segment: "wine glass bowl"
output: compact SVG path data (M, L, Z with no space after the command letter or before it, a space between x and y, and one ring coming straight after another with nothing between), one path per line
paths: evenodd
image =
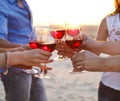
M29 41L29 46L33 49L34 49L38 48L39 44L38 42L31 41L30 43Z
M39 48L50 52L54 51L56 45L55 41L51 36L49 30L50 32L49 28L43 28L39 26L38 26L33 29L36 31L34 35L33 33L33 37L31 34L32 39L31 37L29 41L29 45L32 49Z
M66 40L65 40L67 45L72 49L75 51L77 51L80 47L82 43L82 39L81 30L79 23L66 23Z
M82 40L77 39L75 40L66 40L66 44L72 49L74 50L72 51L77 51L80 47L82 43Z

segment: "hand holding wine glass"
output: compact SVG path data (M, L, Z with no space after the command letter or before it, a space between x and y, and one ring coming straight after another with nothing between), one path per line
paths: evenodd
M49 67L47 67L45 62L48 61L48 60L52 54L50 53L53 51L54 51L56 45L54 40L51 39L53 39L50 34L49 32L49 28L42 28L38 26L34 28L34 33L32 33L30 37L29 44L32 49L38 48L42 50L44 53L41 55L44 55L40 57L44 58L40 60L42 61L40 64L41 71L40 75L34 75L37 77L44 78L48 78L47 74L46 76L47 72L47 68ZM40 73L40 70L39 69L35 67L34 69L39 70ZM49 58L47 55L49 52Z
M66 22L66 43L74 52L74 54L77 53L82 43L82 37L81 32L82 34L81 29L79 23L73 22L75 23ZM76 72L74 69L73 72Z
M56 20L58 21L51 20L50 23L50 31L51 35L55 40L58 45L60 43L58 42L65 41L65 32L66 34L65 27L65 21L64 20L62 21ZM59 61L64 59L65 58L61 55L60 55L53 60L55 60Z
M65 57L72 58L73 54L74 56L74 51L65 43L67 42L62 41L60 42L58 42L60 43L56 45L56 49L58 50L58 54L61 54Z

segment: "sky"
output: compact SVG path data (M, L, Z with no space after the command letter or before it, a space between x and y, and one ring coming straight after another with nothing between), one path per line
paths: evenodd
M50 19L58 21L64 21L62 20L73 21L77 21L82 25L99 25L101 21L107 14L111 13L114 9L114 0L27 0L30 6L33 13L33 18L34 24L49 24L47 23L51 20Z

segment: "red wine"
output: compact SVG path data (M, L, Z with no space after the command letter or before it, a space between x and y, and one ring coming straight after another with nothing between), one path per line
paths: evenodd
M66 43L71 49L76 50L79 48L80 48L81 44L82 44L82 40L66 40Z
M45 50L51 52L55 50L56 44L57 43L44 43L40 42L42 43L34 42L29 42L30 47L33 49L39 48L43 50Z
M62 39L62 38L65 34L65 30L64 29L62 30L54 30L56 31L52 30L51 32L51 36L52 35L54 39Z
M34 49L38 48L39 44L38 42L29 42L29 46L33 49Z
M57 43L39 43L39 48L43 50L51 52L55 50L56 44Z
M76 36L80 33L80 30L78 29L67 29L67 34L73 37Z

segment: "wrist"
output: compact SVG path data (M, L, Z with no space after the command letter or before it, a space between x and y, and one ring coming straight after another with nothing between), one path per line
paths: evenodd
M10 56L9 64L12 65L17 65L21 64L22 60L22 56L21 52L9 52L9 58Z
M94 45L94 49L93 47L92 52L97 54L101 53L102 43L103 42L99 42L97 41Z
M109 58L105 57L101 57L100 60L101 58L100 62L101 60L100 64L100 68L99 66L100 71L104 71L105 72L109 71L107 67L109 67L109 61L110 63Z
M73 52L71 52L68 56L68 58L72 58L75 53Z
M26 50L30 50L32 48L28 45L30 44L23 44L19 47L22 48Z

